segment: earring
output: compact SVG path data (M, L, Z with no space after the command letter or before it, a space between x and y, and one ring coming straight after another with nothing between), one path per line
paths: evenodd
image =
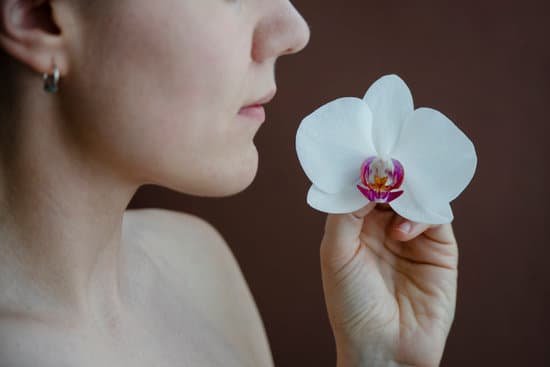
M58 68L56 64L54 62L54 70L52 74L45 73L43 74L44 84L44 90L47 92L52 93L56 93L58 90L58 83L60 75L59 69Z

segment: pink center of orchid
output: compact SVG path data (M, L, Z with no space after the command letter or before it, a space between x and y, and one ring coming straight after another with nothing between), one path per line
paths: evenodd
M400 187L404 178L404 169L402 165L398 160L391 158L372 156L365 160L361 166L360 175L362 186L358 184L357 187L360 191L369 201L373 201L379 203L388 203L400 196L404 190L393 191Z

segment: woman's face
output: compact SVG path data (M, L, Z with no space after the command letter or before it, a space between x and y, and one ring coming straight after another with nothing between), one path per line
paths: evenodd
M224 196L240 192L252 182L257 172L258 154L253 139L260 126L258 122L237 113L243 107L276 89L274 70L277 57L301 50L309 41L309 27L288 0L118 0L98 2L81 2L67 40L69 49L69 72L60 82L60 97L69 129L81 147L109 164L113 169L142 183L155 183L178 191L201 196Z

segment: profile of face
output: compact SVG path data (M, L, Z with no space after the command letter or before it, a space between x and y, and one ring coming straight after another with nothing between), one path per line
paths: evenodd
M259 123L238 113L240 109L276 90L275 65L278 57L298 52L306 46L310 35L307 23L288 0L124 0L110 1L59 0L51 2L52 13L63 38L63 48L55 60L62 74L58 93L42 97L56 99L66 129L82 151L116 172L136 182L157 184L181 192L202 196L225 196L241 192L252 182L257 172L258 154L253 138L260 127Z

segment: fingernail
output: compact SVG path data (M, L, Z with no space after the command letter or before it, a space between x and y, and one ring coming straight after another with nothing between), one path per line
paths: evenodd
M407 221L405 221L397 226L397 229L403 232L404 233L409 233L409 232L411 229L411 223Z

